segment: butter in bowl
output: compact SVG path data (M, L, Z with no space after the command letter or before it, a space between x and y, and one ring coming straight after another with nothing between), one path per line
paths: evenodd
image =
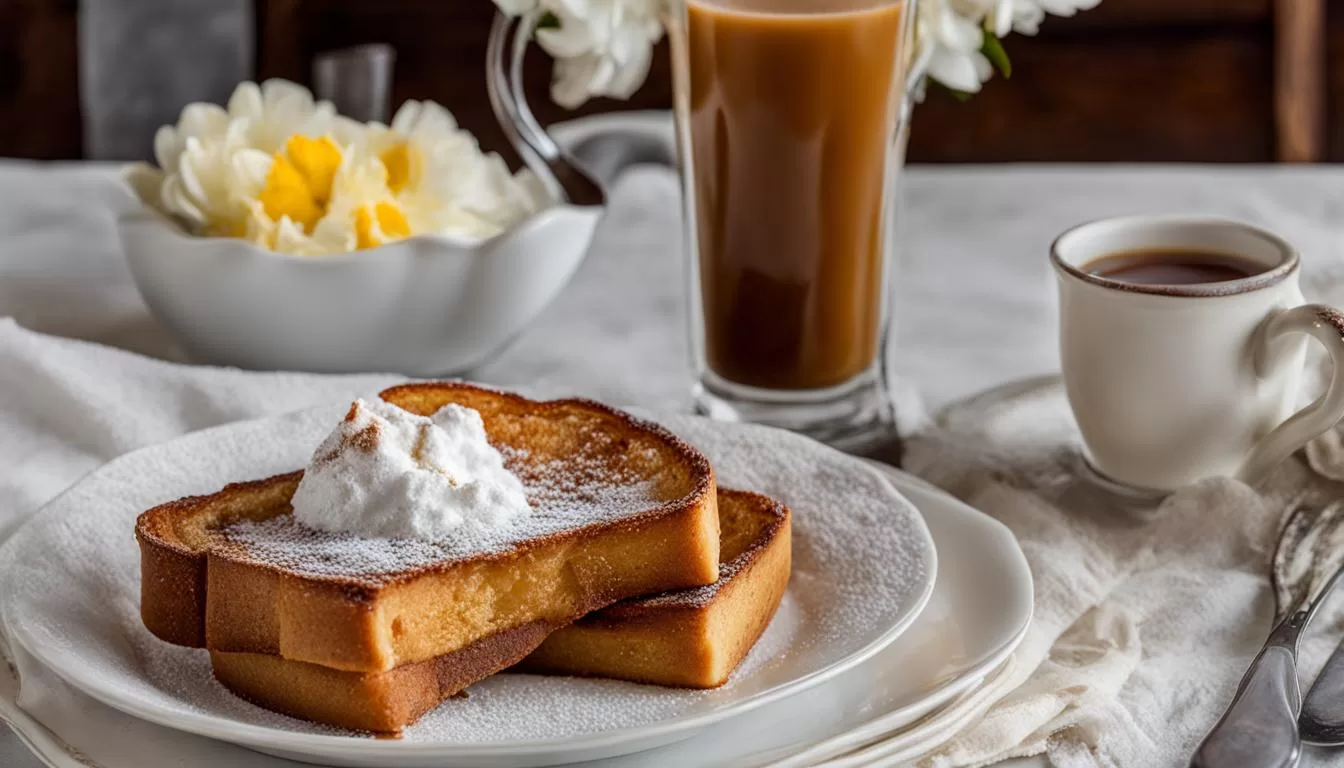
M471 134L457 126L450 112L431 102L407 101L388 126L349 120L296 84L276 80L239 85L226 107L195 103L185 108L177 125L161 127L155 138L156 167L139 163L122 174L135 202L118 212L118 232L132 273L144 300L196 361L249 368L337 372L383 371L425 376L461 372L487 360L530 323L562 291L585 255L603 208L569 204L529 171L511 174L499 156L481 152Z

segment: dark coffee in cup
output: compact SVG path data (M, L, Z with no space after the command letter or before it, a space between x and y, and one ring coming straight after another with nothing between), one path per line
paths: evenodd
M1241 256L1211 251L1161 248L1121 252L1103 256L1089 262L1083 268L1087 273L1119 282L1150 285L1191 285L1224 282L1242 279L1267 271L1265 266Z

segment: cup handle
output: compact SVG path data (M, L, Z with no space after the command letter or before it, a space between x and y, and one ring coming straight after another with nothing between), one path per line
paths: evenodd
M1278 465L1306 443L1337 425L1344 416L1344 312L1320 304L1309 304L1277 312L1265 320L1256 333L1254 353L1255 370L1262 377L1268 376L1281 361L1274 357L1272 348L1276 340L1289 334L1304 333L1314 337L1322 343L1330 354L1333 368L1329 385L1324 394L1261 438L1237 474L1237 478L1250 485L1257 485Z

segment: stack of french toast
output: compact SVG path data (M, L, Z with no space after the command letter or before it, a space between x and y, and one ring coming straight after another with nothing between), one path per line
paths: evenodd
M456 405L479 414L489 444L521 483L532 512L525 523L487 546L334 533L299 524L292 503L304 471L229 485L214 494L180 499L143 512L135 526L142 557L142 620L151 633L168 643L208 649L215 678L230 691L262 707L326 725L393 735L472 684L503 670L612 678L663 686L708 688L723 685L768 625L783 596L791 568L790 510L760 494L717 488L713 467L697 450L662 428L597 403L583 400L538 401L460 383L421 383L392 388L379 394L382 402L424 418ZM377 443L378 430L365 428L355 435L356 451Z

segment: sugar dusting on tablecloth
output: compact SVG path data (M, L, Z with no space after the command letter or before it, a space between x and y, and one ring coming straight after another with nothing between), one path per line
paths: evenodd
M760 641L724 688L707 691L676 690L616 681L501 674L471 686L469 698L447 701L405 732L407 742L490 743L558 738L630 728L711 711L815 671L875 644L921 595L932 563L916 512L896 495L884 479L861 463L796 436L749 426L717 424L687 416L667 415L658 420L711 457L721 485L759 491L787 503L793 512L794 572L783 604ZM19 615L33 641L65 649L142 707L295 731L330 734L333 730L269 712L234 697L213 680L206 652L169 646L148 633L138 619L138 554L126 537L139 511L183 492L181 477L193 477L191 492L206 484L274 473L278 460L293 453L298 463L330 427L330 422L289 417L284 421L244 423L116 461L52 505L38 521L6 544L0 575L10 592L0 602L7 625ZM562 484L555 489L557 515L565 502L593 504ZM305 449L270 450L268 441L306 441Z

